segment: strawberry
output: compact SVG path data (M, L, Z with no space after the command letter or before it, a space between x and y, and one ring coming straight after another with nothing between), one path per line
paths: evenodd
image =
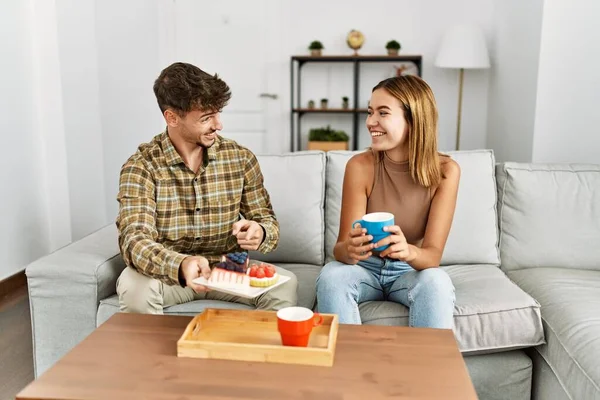
M259 268L256 273L256 278L265 278L266 275L264 269L259 267Z
M254 266L253 265L250 269L249 274L250 277L256 277L257 275L258 267Z
M274 275L274 270L272 268L268 267L267 266L264 270L265 272L265 276L269 278L273 277Z

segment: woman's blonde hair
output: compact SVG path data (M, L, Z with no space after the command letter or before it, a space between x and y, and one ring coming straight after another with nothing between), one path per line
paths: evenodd
M408 155L409 171L413 180L425 187L437 186L442 179L442 175L437 138L438 113L434 95L428 84L419 77L412 75L407 75L385 79L373 88L373 92L379 89L383 89L399 100L401 106L404 112L404 116L408 126Z

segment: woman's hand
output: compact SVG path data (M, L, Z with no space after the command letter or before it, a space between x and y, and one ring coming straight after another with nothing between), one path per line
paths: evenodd
M367 259L372 255L371 250L375 247L371 242L373 238L371 235L367 235L367 230L361 227L360 224L356 224L350 231L345 244L348 256L357 262Z
M384 227L384 231L390 232L392 234L384 238L374 245L375 248L387 245L390 245L378 255L383 258L386 257L406 262L411 262L416 258L416 254L412 249L412 245L408 244L404 235L399 226L394 225L390 226Z

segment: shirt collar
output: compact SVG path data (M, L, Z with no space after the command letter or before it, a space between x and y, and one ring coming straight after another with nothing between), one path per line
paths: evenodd
M220 146L221 142L221 138L219 134L217 132L216 138L214 143L211 147L207 149L207 153L208 159L209 161L213 161L217 159L217 152Z
M183 163L183 161L170 139L166 129L162 134L161 142L163 151L167 165L171 166L176 164Z
M171 166L184 162L180 155L175 148L171 140L170 139L166 129L162 134L161 142L163 151L167 165ZM217 159L217 151L220 146L221 142L221 137L217 134L215 142L211 147L207 149L207 156L209 161L213 161Z

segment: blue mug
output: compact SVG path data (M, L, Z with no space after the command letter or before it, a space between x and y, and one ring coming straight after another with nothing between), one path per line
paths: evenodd
M353 229L357 223L360 223L361 227L367 229L367 234L373 236L372 243L376 243L386 237L392 234L383 230L384 227L394 225L394 215L386 212L377 212L364 215L361 220L355 220L352 224ZM390 245L386 245L373 249L379 252L384 250Z

